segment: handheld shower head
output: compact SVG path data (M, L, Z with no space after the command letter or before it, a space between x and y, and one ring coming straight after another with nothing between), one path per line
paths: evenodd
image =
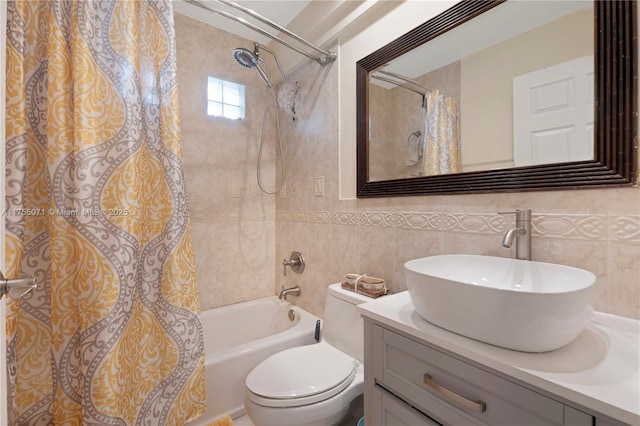
M255 68L257 64L258 60L254 53L244 48L236 48L233 52L233 57L239 64L245 68L250 69Z
M238 48L234 49L233 54L234 59L242 66L247 69L251 69L255 68L257 72L261 78L269 88L273 87L267 74L259 65L259 61L263 61L259 57L258 47L256 44L256 50L252 52L244 48Z
M265 83L267 87L265 89L265 104L257 165L257 181L258 185L262 191L268 194L275 194L281 190L285 181L285 170L282 152L282 145L280 137L280 130L278 114L278 101L276 91L269 79L270 75L269 69L266 63L260 56L260 50L261 48L271 54L275 60L283 80L286 84L286 78L279 63L278 59L273 52L261 46L256 42L254 45L254 51L252 52L244 48L237 48L233 50L233 57L241 66L247 69L255 68L258 74ZM261 165L265 136L265 130L267 126L268 116L268 107L269 93L273 96L275 107L276 140L280 155L279 155L281 166L281 183L277 184L274 191L269 191L263 187L261 179ZM264 66L264 70L261 66L260 62Z

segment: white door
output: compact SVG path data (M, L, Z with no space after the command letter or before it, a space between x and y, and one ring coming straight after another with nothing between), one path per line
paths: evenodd
M5 53L6 23L6 1L0 1L0 99L0 211L4 210L5 195L4 192L4 178L5 174L4 170L5 158ZM7 393L6 360L6 324L5 303L4 298L0 302L0 425L7 425L7 402L6 397ZM4 244L4 216L0 216L0 270L5 271Z
M586 56L516 77L513 81L514 141L514 161L516 166L522 166L573 161L590 160L594 158L594 73L593 56Z

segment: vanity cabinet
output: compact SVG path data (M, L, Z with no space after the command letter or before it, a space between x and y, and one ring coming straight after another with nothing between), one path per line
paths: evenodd
M520 383L497 375L466 360L451 355L437 347L405 336L391 329L386 328L365 318L365 421L368 426L425 425L561 425L590 426L596 423L593 416L528 388Z

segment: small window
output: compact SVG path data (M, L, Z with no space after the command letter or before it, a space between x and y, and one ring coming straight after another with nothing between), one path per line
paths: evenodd
M244 120L245 116L245 86L235 83L219 79L212 77L208 77L208 93L207 114L210 116L216 116L231 119L237 119Z

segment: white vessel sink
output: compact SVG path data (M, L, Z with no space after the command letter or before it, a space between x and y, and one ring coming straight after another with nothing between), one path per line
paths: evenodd
M441 255L412 260L405 263L405 273L411 301L417 313L426 320L440 327L476 340L511 349L529 352L544 352L559 348L573 341L583 330L589 322L592 312L590 298L595 280L595 275L582 269L554 264L478 255Z

